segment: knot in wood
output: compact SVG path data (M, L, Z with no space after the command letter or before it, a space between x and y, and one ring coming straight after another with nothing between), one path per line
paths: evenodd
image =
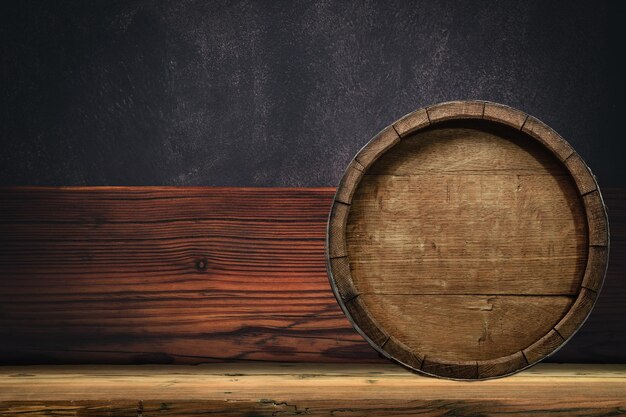
M197 259L195 264L196 268L199 272L203 272L207 270L208 264L208 263L207 259L203 259L205 258L201 259Z

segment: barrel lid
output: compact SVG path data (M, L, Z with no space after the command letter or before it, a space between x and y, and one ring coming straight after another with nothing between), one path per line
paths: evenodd
M359 151L347 168L336 193L328 222L327 257L330 283L341 308L361 335L381 354L417 372L453 379L486 379L511 374L528 367L555 352L581 327L592 309L602 285L608 261L609 245L608 219L597 181L583 160L562 137L539 120L511 107L484 101L454 101L416 110L384 129Z

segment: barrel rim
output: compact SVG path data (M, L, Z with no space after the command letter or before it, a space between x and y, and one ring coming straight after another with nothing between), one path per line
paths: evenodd
M414 372L454 380L480 380L497 378L517 373L533 365L555 353L568 342L587 320L602 288L607 269L610 245L610 234L606 208L596 178L588 166L567 141L551 128L537 118L512 107L484 100L466 100L445 102L418 109L404 116L385 128L376 135L357 153L348 166L336 191L327 222L325 249L328 277L334 296L345 315L358 333L382 356ZM460 119L487 120L517 129L542 144L564 165L576 184L585 210L588 238L587 262L579 291L571 307L548 333L526 348L507 356L482 361L450 362L421 357L390 335L368 315L359 299L359 295L351 280L345 237L346 223L353 194L366 170L385 153L404 138L428 127L446 121ZM338 274L348 277L339 286L335 276ZM344 270L348 262L348 272Z

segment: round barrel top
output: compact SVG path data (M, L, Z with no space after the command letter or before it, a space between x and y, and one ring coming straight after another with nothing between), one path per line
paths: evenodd
M337 190L329 219L327 239L327 256L330 282L340 306L358 331L381 354L413 370L436 376L457 379L486 379L511 374L532 365L559 349L586 320L601 288L608 260L609 233L605 208L596 180L582 159L563 138L539 120L513 108L485 101L460 101L440 104L412 112L377 134L351 161Z

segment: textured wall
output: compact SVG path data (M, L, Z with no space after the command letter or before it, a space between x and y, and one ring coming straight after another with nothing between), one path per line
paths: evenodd
M622 46L624 15L617 2L587 1L383 1L103 1L6 1L0 7L2 90L0 184L77 185L161 185L309 186L336 185L348 160L378 130L413 109L445 100L473 98L497 101L517 107L545 121L566 137L585 158L604 186L626 186L625 147L619 135L623 106L623 83L617 63Z

